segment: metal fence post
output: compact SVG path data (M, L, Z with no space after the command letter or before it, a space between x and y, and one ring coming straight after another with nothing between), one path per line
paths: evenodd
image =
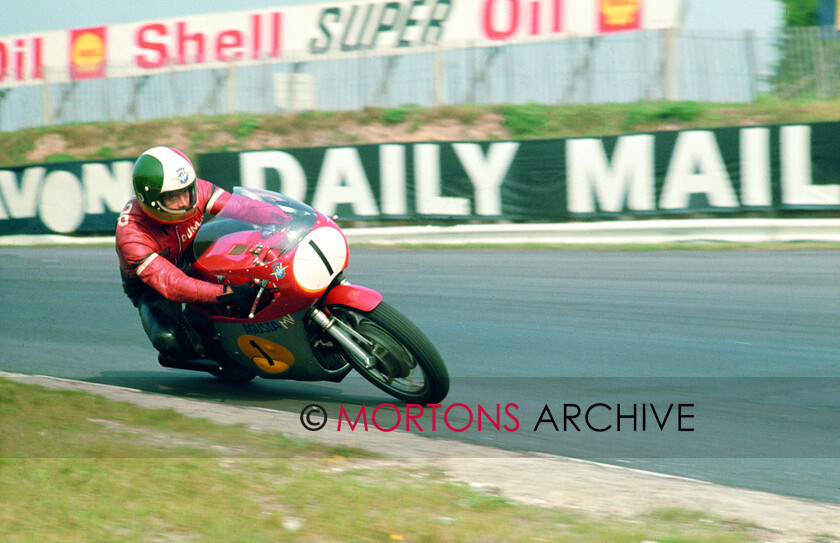
M236 69L235 65L231 63L227 69L227 79L226 84L227 86L226 99L227 114L233 114L237 113L237 104L236 81Z
M679 100L678 82L678 56L677 43L678 31L675 27L664 30L663 45L664 56L663 61L663 79L664 97L666 101L675 101Z
M433 98L435 106L440 106L445 105L446 101L445 94L445 56L442 48L436 47L433 53Z
M747 66L748 88L750 102L756 100L758 93L758 78L759 78L756 60L755 39L755 32L749 29L745 31L744 38L745 54Z
M49 126L53 124L53 118L51 101L50 82L50 70L45 69L43 73L44 74L42 86L42 105L43 125Z

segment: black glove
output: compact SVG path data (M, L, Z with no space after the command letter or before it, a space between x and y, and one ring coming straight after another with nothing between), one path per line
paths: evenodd
M222 304L232 306L237 309L248 311L250 310L256 297L257 291L254 284L249 282L241 285L230 285L231 292L217 297L217 301Z

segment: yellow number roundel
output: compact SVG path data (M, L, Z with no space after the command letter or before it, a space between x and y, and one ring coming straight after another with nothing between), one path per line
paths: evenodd
M237 342L241 351L247 356L262 370L269 373L281 373L287 371L294 363L295 357L288 349L277 343L268 340L264 338L252 335L243 335L238 338Z

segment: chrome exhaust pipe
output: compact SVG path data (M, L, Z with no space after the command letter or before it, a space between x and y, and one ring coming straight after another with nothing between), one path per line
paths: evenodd
M374 362L368 353L367 353L352 339L351 335L340 326L336 326L337 321L320 309L314 307L309 310L308 316L311 320L320 326L334 339L357 361L367 368L373 368Z

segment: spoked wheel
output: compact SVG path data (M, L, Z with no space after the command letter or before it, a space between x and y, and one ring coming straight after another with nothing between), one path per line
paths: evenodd
M348 354L341 357L346 360L369 381L382 390L407 403L431 404L443 401L449 390L449 376L443 361L437 350L423 333L405 317L393 308L383 302L373 310L366 312L344 306L334 305L328 307L329 312L351 328L365 340L356 342L374 359L373 367L367 367ZM341 349L336 344L332 348Z

